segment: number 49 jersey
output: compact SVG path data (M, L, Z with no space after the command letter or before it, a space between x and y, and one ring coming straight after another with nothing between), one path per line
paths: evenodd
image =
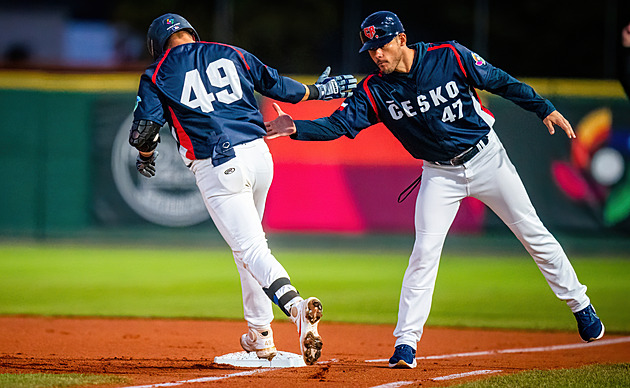
M254 92L282 101L294 103L299 102L305 94L305 88L301 83L279 75L276 70L263 64L258 58L242 49L220 43L196 42L177 46L168 50L144 72L141 78L133 120L150 120L162 125L167 121L178 144L180 153L187 160L212 158L215 166L233 157L233 146L263 137L266 133L262 116L258 108Z

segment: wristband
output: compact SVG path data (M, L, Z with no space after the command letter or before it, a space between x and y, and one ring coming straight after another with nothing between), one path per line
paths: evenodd
M309 98L308 96L307 100L315 100L319 99L319 92L318 88L314 85L306 85L309 91Z

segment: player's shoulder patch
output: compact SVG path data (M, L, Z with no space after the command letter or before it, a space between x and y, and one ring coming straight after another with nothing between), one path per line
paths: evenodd
M472 57L475 63L475 65L480 66L485 65L486 63L486 62L481 56L474 52L471 52Z

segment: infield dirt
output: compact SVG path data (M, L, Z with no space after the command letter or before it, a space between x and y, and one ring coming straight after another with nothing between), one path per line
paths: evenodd
M319 330L324 342L322 356L316 365L298 368L272 369L257 369L250 374L235 375L248 369L215 364L214 356L240 351L239 338L246 329L246 323L239 321L92 318L5 316L0 318L0 373L74 373L119 375L128 379L127 386L146 385L156 387L163 383L188 388L204 386L239 387L289 387L293 388L318 386L335 387L369 387L400 382L408 382L404 386L436 387L454 385L468 380L523 371L581 367L589 364L630 363L630 337L607 334L601 341L590 344L582 343L577 332L552 332L464 329L427 327L416 356L429 358L420 359L415 370L389 370L386 360L393 351L393 325L364 325L321 322ZM278 350L299 353L296 328L288 321L278 320L273 324L275 342ZM188 380L209 377L222 377L212 382L192 382ZM471 372L485 374L458 377ZM477 355L463 354L477 351Z

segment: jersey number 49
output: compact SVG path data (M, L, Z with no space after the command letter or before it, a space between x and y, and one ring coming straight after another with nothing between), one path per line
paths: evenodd
M192 109L200 108L205 113L214 111L213 102L217 101L226 104L230 104L242 98L242 90L240 80L235 66L233 62L226 58L222 58L209 64L206 69L205 73L209 81L211 86L221 89L215 93L207 91L203 83L200 72L196 69L191 70L186 73L180 102Z

